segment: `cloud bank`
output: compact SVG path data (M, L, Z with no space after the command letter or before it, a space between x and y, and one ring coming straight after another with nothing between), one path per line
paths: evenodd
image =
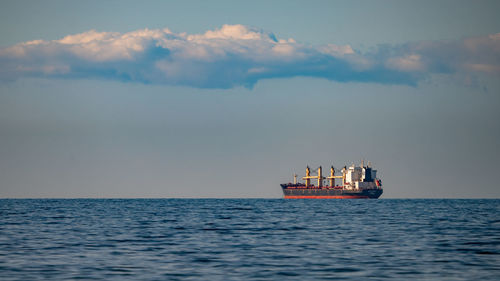
M292 39L279 39L272 33L241 25L224 25L220 29L210 30L202 34L174 33L168 29L140 30L126 33L89 31L50 41L35 40L0 49L0 81L13 80L24 77L89 78L189 86L203 88L230 88L238 86L252 87L258 80L301 76L316 77L343 82L371 82L376 83L416 85L431 74L450 74L463 73L468 74L489 73L495 75L500 74L500 33L487 36L450 41L426 41L397 45L383 45L365 53L354 50L351 46L330 44L315 46L299 43Z

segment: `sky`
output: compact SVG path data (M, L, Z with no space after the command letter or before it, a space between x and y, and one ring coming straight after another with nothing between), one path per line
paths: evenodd
M1 1L0 9L0 198L281 198L280 183L292 181L292 173L303 175L306 166L341 167L370 160L384 184L384 198L500 198L500 187L494 178L500 169L500 25L498 1Z

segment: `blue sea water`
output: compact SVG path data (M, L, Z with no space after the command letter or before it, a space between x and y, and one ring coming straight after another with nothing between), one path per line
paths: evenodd
M500 280L500 200L295 200L273 199L45 199L1 199L0 204L0 280L93 280L356 280Z

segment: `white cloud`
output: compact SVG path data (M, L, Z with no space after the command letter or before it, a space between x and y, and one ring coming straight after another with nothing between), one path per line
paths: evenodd
M86 32L78 34L65 36L65 37L61 39L56 41L62 44L83 44L88 43L94 41L98 41L102 42L104 41L108 41L113 38L119 36L119 34L117 33L105 32L98 32L94 30L91 30Z
M355 53L351 46L347 45L341 46L333 44L328 44L325 46L321 46L323 47L318 48L322 53L331 55L337 57L341 57L345 55L353 54Z
M126 33L90 31L66 36L58 40L35 40L0 49L0 79L5 80L28 76L42 77L99 78L154 83L184 85L196 87L223 88L238 86L251 86L259 80L277 77L310 76L339 81L354 81L416 85L421 78L434 73L452 74L457 72L480 73L500 73L500 33L487 36L454 41L426 41L394 46L383 46L374 51L362 54L348 45L326 44L318 47L296 42L293 38L279 39L272 33L241 25L224 25L220 29L210 30L202 34L175 33L167 29L144 29Z
M290 56L295 54L295 50L294 45L283 42L284 43L280 42L277 44L276 44L272 47L272 51L278 55Z
M412 54L401 57L389 58L386 63L386 66L391 69L394 69L402 71L420 71L424 70L424 66L421 60L421 56L416 54Z
M225 39L248 40L256 40L271 39L265 33L256 29L252 29L242 25L223 25L221 29L216 30L212 31L208 31L202 35L195 35L188 37L188 40L193 40L194 38L213 39Z

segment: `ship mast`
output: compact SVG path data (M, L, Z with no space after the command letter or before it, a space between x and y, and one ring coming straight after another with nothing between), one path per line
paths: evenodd
M333 166L331 166L331 173L329 178L328 176L330 183L331 184L328 186L333 187L335 186L335 177L334 179L335 174L335 170Z
M305 186L308 187L310 183L310 169L308 165L306 168L306 176L301 179L304 179L305 181Z
M322 187L322 178L323 180L322 173L322 168L321 165L318 169L318 173L317 171L318 175L317 177L318 181L318 187Z

